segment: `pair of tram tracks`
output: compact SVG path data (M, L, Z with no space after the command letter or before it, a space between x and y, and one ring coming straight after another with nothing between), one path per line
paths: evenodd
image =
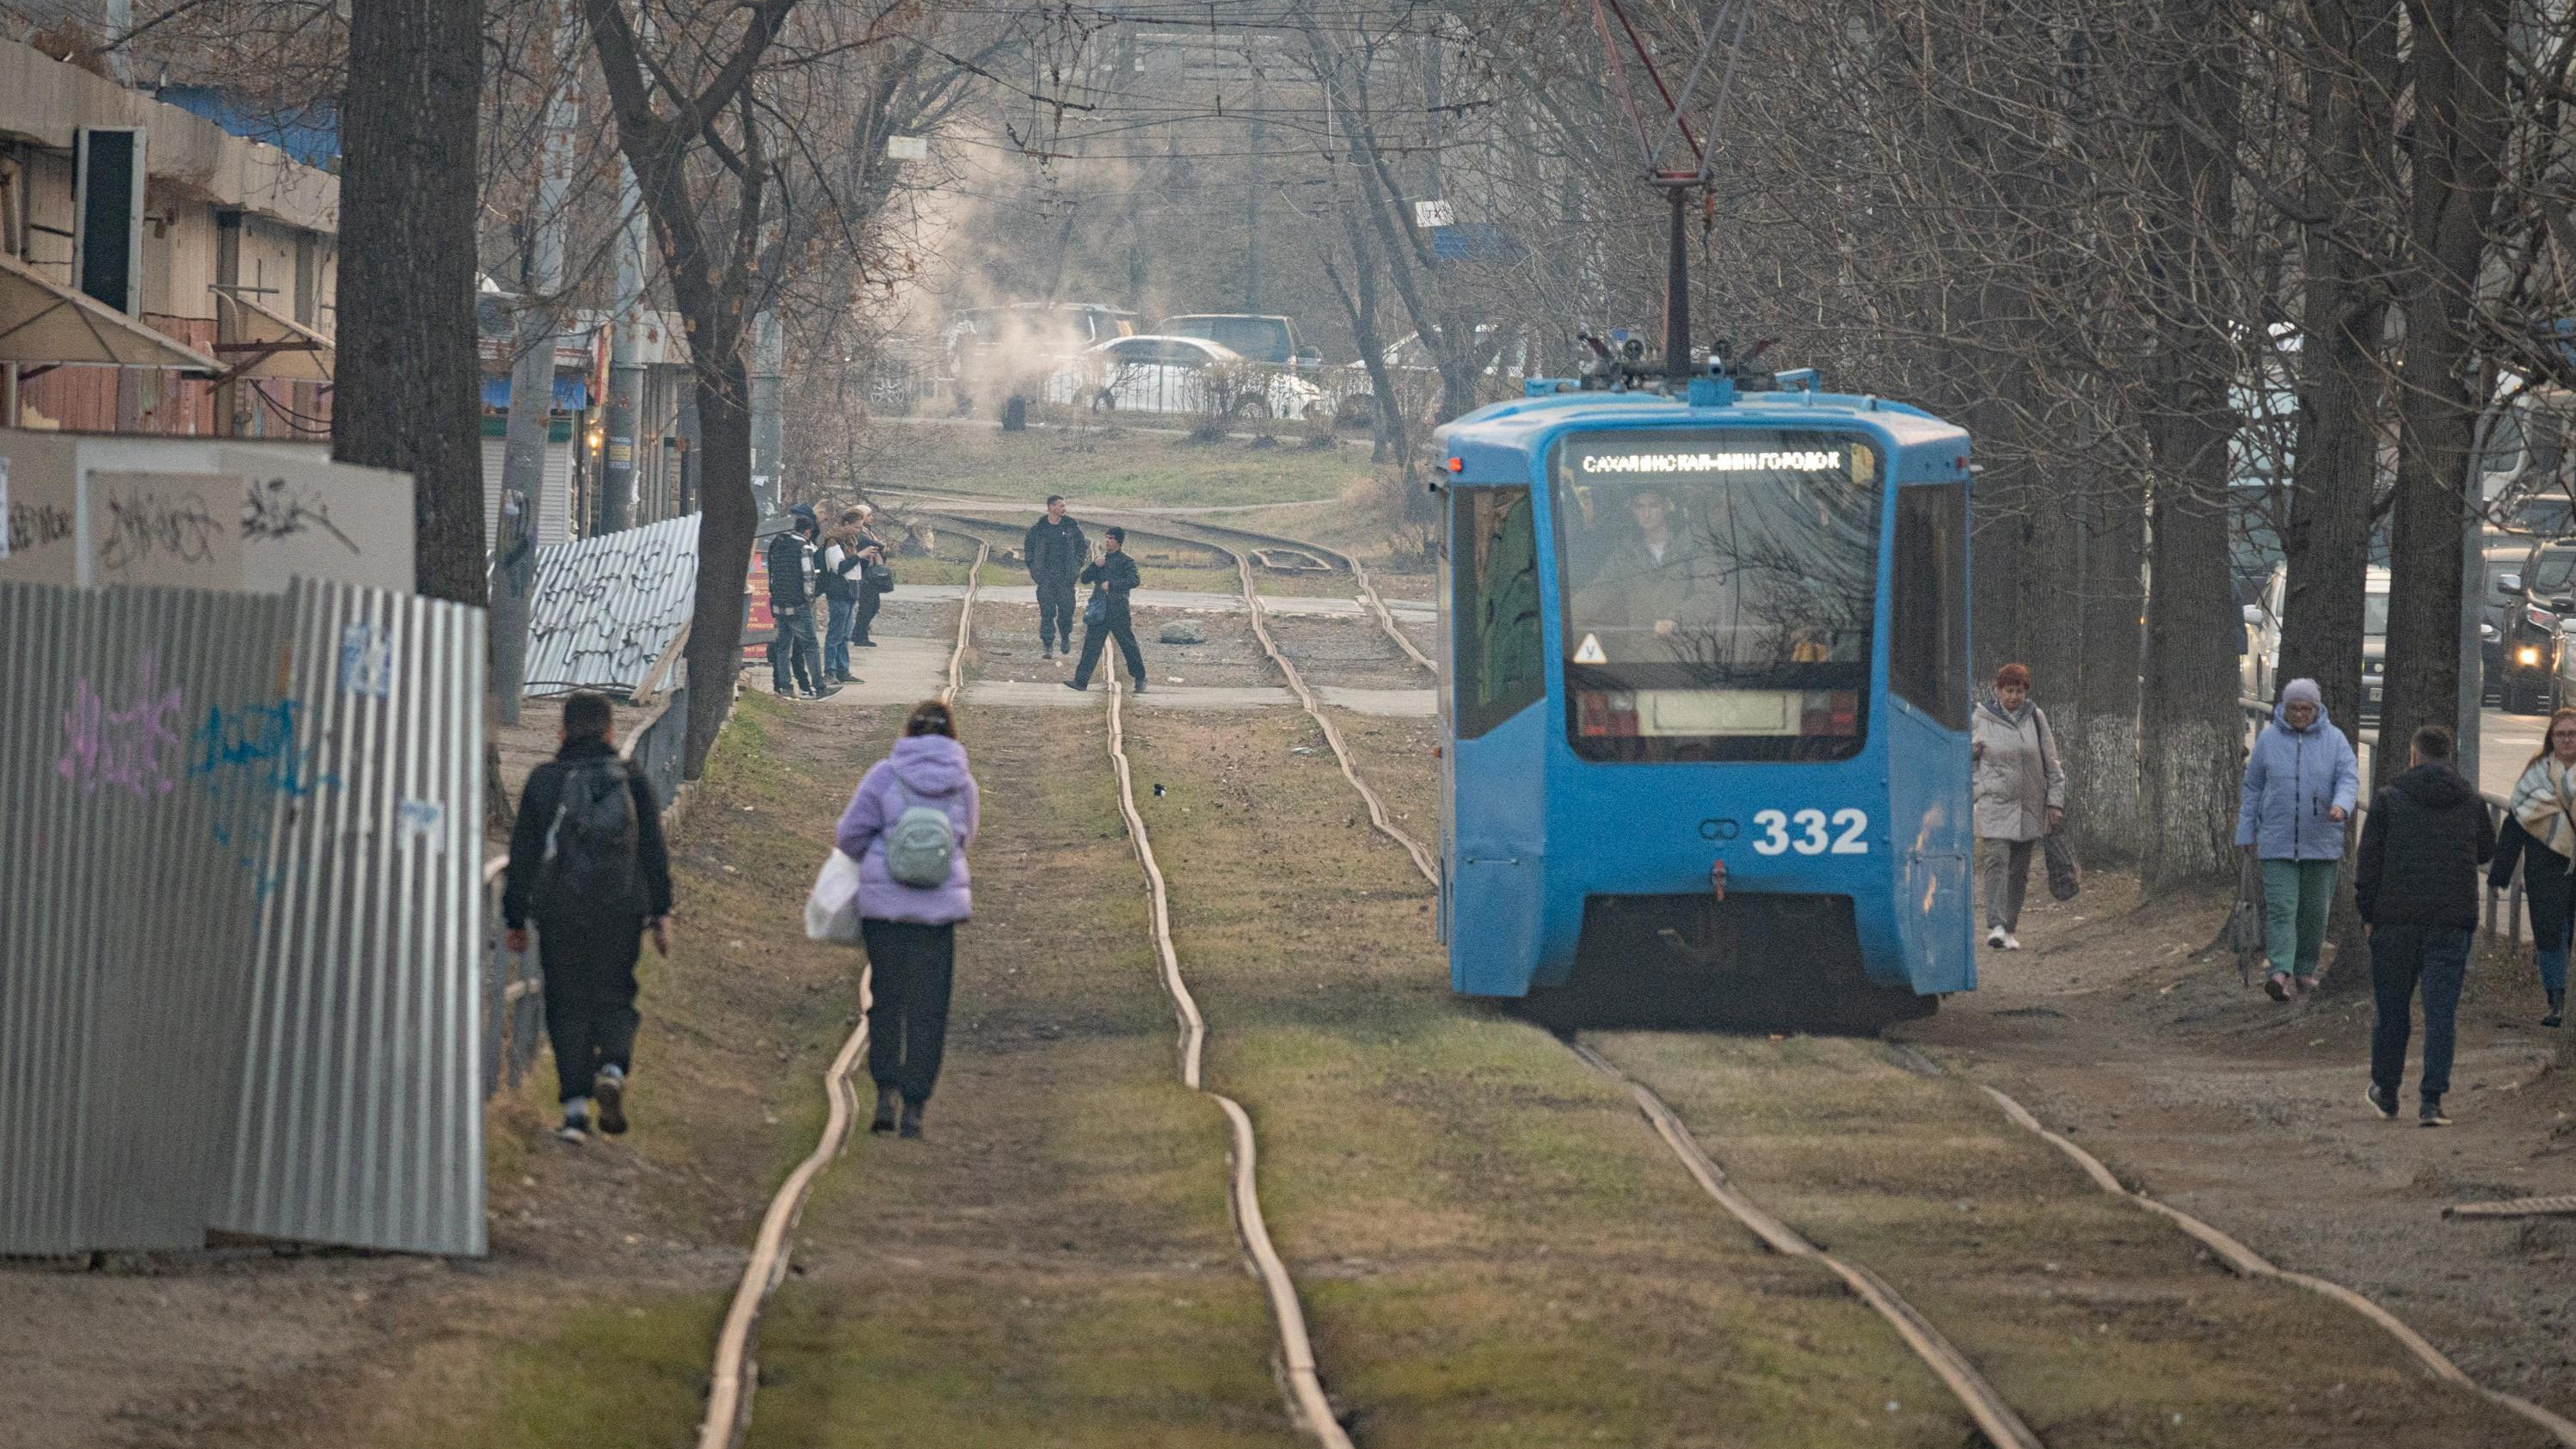
M1580 1062L1630 1093L1647 1122L1704 1192L1776 1255L1816 1261L1889 1322L1910 1350L1931 1369L1996 1449L2044 1449L2044 1442L1960 1349L1877 1273L1810 1242L1732 1183L1686 1122L1651 1087L1626 1073L1570 1033L1556 1037ZM2437 1380L2467 1390L2545 1430L2561 1444L2576 1449L2576 1422L2528 1399L2478 1383L2422 1335L2365 1295L2337 1282L2277 1266L2232 1236L2192 1215L2125 1185L2100 1160L2061 1134L2052 1131L2009 1093L1977 1083L2015 1126L2038 1137L2068 1157L2096 1186L2169 1220L2240 1278L2279 1280L2339 1302L2385 1332ZM1427 884L1438 887L1438 866L1429 848L1393 822L1380 797L1364 779L1332 718L1272 635L1254 577L1251 552L1208 543L1233 555L1257 638L1327 742L1345 778L1366 804L1372 826L1404 850ZM1231 528L1207 528L1337 560L1351 572L1365 608L1403 654L1436 677L1438 667L1403 633L1357 558L1308 543ZM1917 1069L1944 1076L1941 1068L1909 1047L1892 1048Z
M868 1045L869 968L862 962L857 1023L822 1074L828 1117L813 1150L792 1170L767 1207L716 1340L706 1410L696 1441L698 1449L736 1449L749 1427L757 1382L756 1341L762 1311L787 1274L792 1254L792 1239L815 1182L848 1145L859 1108L855 1074ZM969 647L980 569L989 556L990 546L979 541L978 555L970 571L944 684L937 697L952 705L961 689L964 658Z

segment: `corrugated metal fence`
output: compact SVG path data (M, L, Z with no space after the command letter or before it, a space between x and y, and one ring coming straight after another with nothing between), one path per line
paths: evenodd
M0 1141L0 1254L195 1247L210 1229L372 1248L471 1254L485 1250L479 1092L482 1076L480 825L484 627L481 612L386 591L298 582L286 596L0 584Z
M530 642L526 658L525 690L531 696L565 693L579 688L635 693L676 642L693 609L700 515L691 514L647 526L539 549L530 609Z

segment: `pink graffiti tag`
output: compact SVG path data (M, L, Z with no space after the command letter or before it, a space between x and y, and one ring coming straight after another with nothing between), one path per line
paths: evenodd
M142 650L128 706L111 710L86 677L76 680L73 704L63 715L65 745L55 764L56 772L90 795L103 785L123 788L145 802L175 790L176 783L164 761L164 749L176 753L180 742L174 726L184 707L179 688L157 689L157 649Z

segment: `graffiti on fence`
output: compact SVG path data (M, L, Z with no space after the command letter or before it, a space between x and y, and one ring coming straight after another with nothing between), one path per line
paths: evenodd
M269 840L281 803L290 821L301 802L322 789L339 785L337 777L312 769L313 747L298 739L299 701L280 698L263 705L231 709L211 705L195 734L188 774L215 802L214 839L234 852L235 862L252 876L257 894L264 898L281 882L265 865Z
M164 763L164 748L175 753L179 745L176 725L183 708L182 692L176 687L160 687L158 649L145 647L136 663L126 705L112 709L86 676L75 679L72 707L62 714L64 745L55 762L56 772L86 795L94 795L102 785L126 790L139 800L150 801L170 792L177 785Z
M277 541L317 528L330 534L353 554L361 553L360 546L332 521L328 505L317 485L292 485L285 477L271 477L264 482L254 479L247 481L241 527L243 537Z

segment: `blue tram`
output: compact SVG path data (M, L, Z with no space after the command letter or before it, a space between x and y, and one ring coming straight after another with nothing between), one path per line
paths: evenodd
M1449 542L1442 592L1444 810L1440 926L1458 993L1515 999L1586 1020L1776 1023L1859 1029L1931 1011L1940 994L1973 987L1967 568L1969 445L1965 431L1909 405L1816 391L1808 373L1778 375L1795 386L1739 391L1740 374L1690 377L1686 393L1575 391L1575 383L1531 382L1528 397L1462 417L1438 433Z

